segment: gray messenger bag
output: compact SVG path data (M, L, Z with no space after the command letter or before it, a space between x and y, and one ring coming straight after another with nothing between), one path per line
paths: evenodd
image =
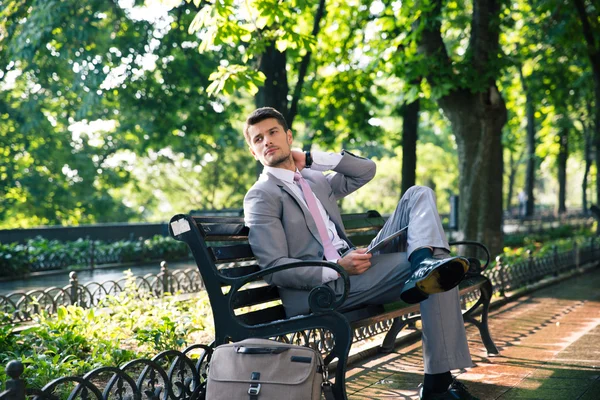
M206 400L320 400L322 390L327 400L334 400L331 384L327 380L327 370L319 353L309 348L263 339L247 339L239 342L221 345L216 348L211 358L206 389Z

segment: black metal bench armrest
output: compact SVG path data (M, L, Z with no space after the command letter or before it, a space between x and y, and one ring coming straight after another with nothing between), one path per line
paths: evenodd
M486 246L480 242L467 240L461 240L463 241L458 241L450 242L449 244L450 246L461 245L474 246L478 247L482 249L486 255L486 260L485 265L481 268L480 273L484 271L488 266L490 262L491 258L490 253Z
M319 266L331 268L338 272L344 283L344 290L341 296L336 300L336 293L328 285L322 285L312 288L309 294L309 307L315 313L321 313L337 309L347 298L350 287L350 283L348 274L339 264L326 261L299 261L266 268L248 275L235 279L232 283L231 288L230 307L232 304L234 294L242 287L246 284L273 273L293 268L302 267L310 267Z

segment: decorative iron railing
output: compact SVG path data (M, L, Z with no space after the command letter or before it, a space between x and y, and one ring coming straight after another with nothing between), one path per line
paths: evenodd
M82 377L63 377L53 380L42 388L28 388L21 376L24 370L22 362L17 360L9 362L5 370L9 378L5 385L5 390L0 393L0 400L23 400L27 398L44 399L64 399L101 400L105 399L128 400L139 400L143 399L156 400L181 400L203 398L203 384L207 377L206 373L212 350L208 345L192 345L182 351L169 350L162 352L151 359L137 359L126 363L119 367L100 367L89 372Z
M181 352L170 350L159 354L150 360L142 359L131 361L118 368L104 367L93 370L82 377L68 377L56 379L40 389L27 388L22 378L23 366L20 361L11 361L5 369L9 378L4 386L0 383L0 400L24 400L29 397L54 399L65 398L72 399L76 398L106 400L113 398L120 400L135 400L145 398L152 400L194 400L201 397L202 382L206 380L206 368L211 352L210 347L202 345L193 345ZM508 292L527 286L549 276L555 276L585 266L590 266L599 264L600 249L595 238L590 238L589 242L579 247L575 242L570 250L560 252L555 248L551 255L535 258L530 252L527 260L511 265L505 265L500 257L496 265L484 273L492 281L495 293L500 296L506 296ZM275 338L280 341L308 346L325 353L329 352L333 346L333 338L329 332L320 330L312 330L299 332ZM371 326L356 329L354 333L354 343L388 331L392 321L383 321ZM462 306L466 308L478 298L479 293L471 292L462 297ZM402 317L409 318L410 314Z
M71 272L69 284L61 288L57 287L31 290L26 292L14 292L4 295L0 295L0 312L8 315L10 323L18 323L31 321L34 315L43 310L48 314L55 314L60 306L77 305L86 308L96 307L105 297L117 295L125 290L129 277L124 277L118 280L111 280L100 283L96 282L91 282L84 284L79 283L76 272ZM163 261L157 274L147 274L143 276L134 276L133 285L137 291L143 291L159 297L167 293L196 293L204 289L198 269L193 268L169 271L167 262Z
M527 251L527 259L513 264L506 264L501 256L497 256L495 267L483 273L491 280L493 285L495 294L505 297L507 292L522 288L538 282L545 277L558 276L559 274L571 271L582 266L600 262L600 248L596 237L590 237L588 243L578 247L577 242L573 242L571 249L559 252L556 246L554 246L552 253L541 257L535 257L531 251Z

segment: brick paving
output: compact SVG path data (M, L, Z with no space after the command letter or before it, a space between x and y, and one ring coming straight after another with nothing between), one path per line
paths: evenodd
M600 269L596 269L579 276L529 294L492 311L489 324L493 338L500 351L500 355L489 357L481 343L477 329L471 326L466 329L475 368L453 371L472 393L482 400L498 399L503 400L532 399L547 400L600 400ZM351 367L347 376L347 389L350 399L418 399L417 386L422 380L422 356L421 341L396 350L392 353L369 359Z

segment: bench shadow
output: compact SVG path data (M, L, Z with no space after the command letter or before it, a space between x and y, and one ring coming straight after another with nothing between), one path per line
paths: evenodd
M523 358L499 356L481 366L465 371L452 371L467 387L471 394L482 400L500 399L505 400L532 399L547 400L587 400L598 399L597 395L600 390L600 370L598 366L556 361L548 362ZM346 386L348 395L350 400L365 399L418 399L418 387L423 378L420 348L388 359L384 362L377 364L377 356L367 363L370 367L351 368L352 375L347 380Z

